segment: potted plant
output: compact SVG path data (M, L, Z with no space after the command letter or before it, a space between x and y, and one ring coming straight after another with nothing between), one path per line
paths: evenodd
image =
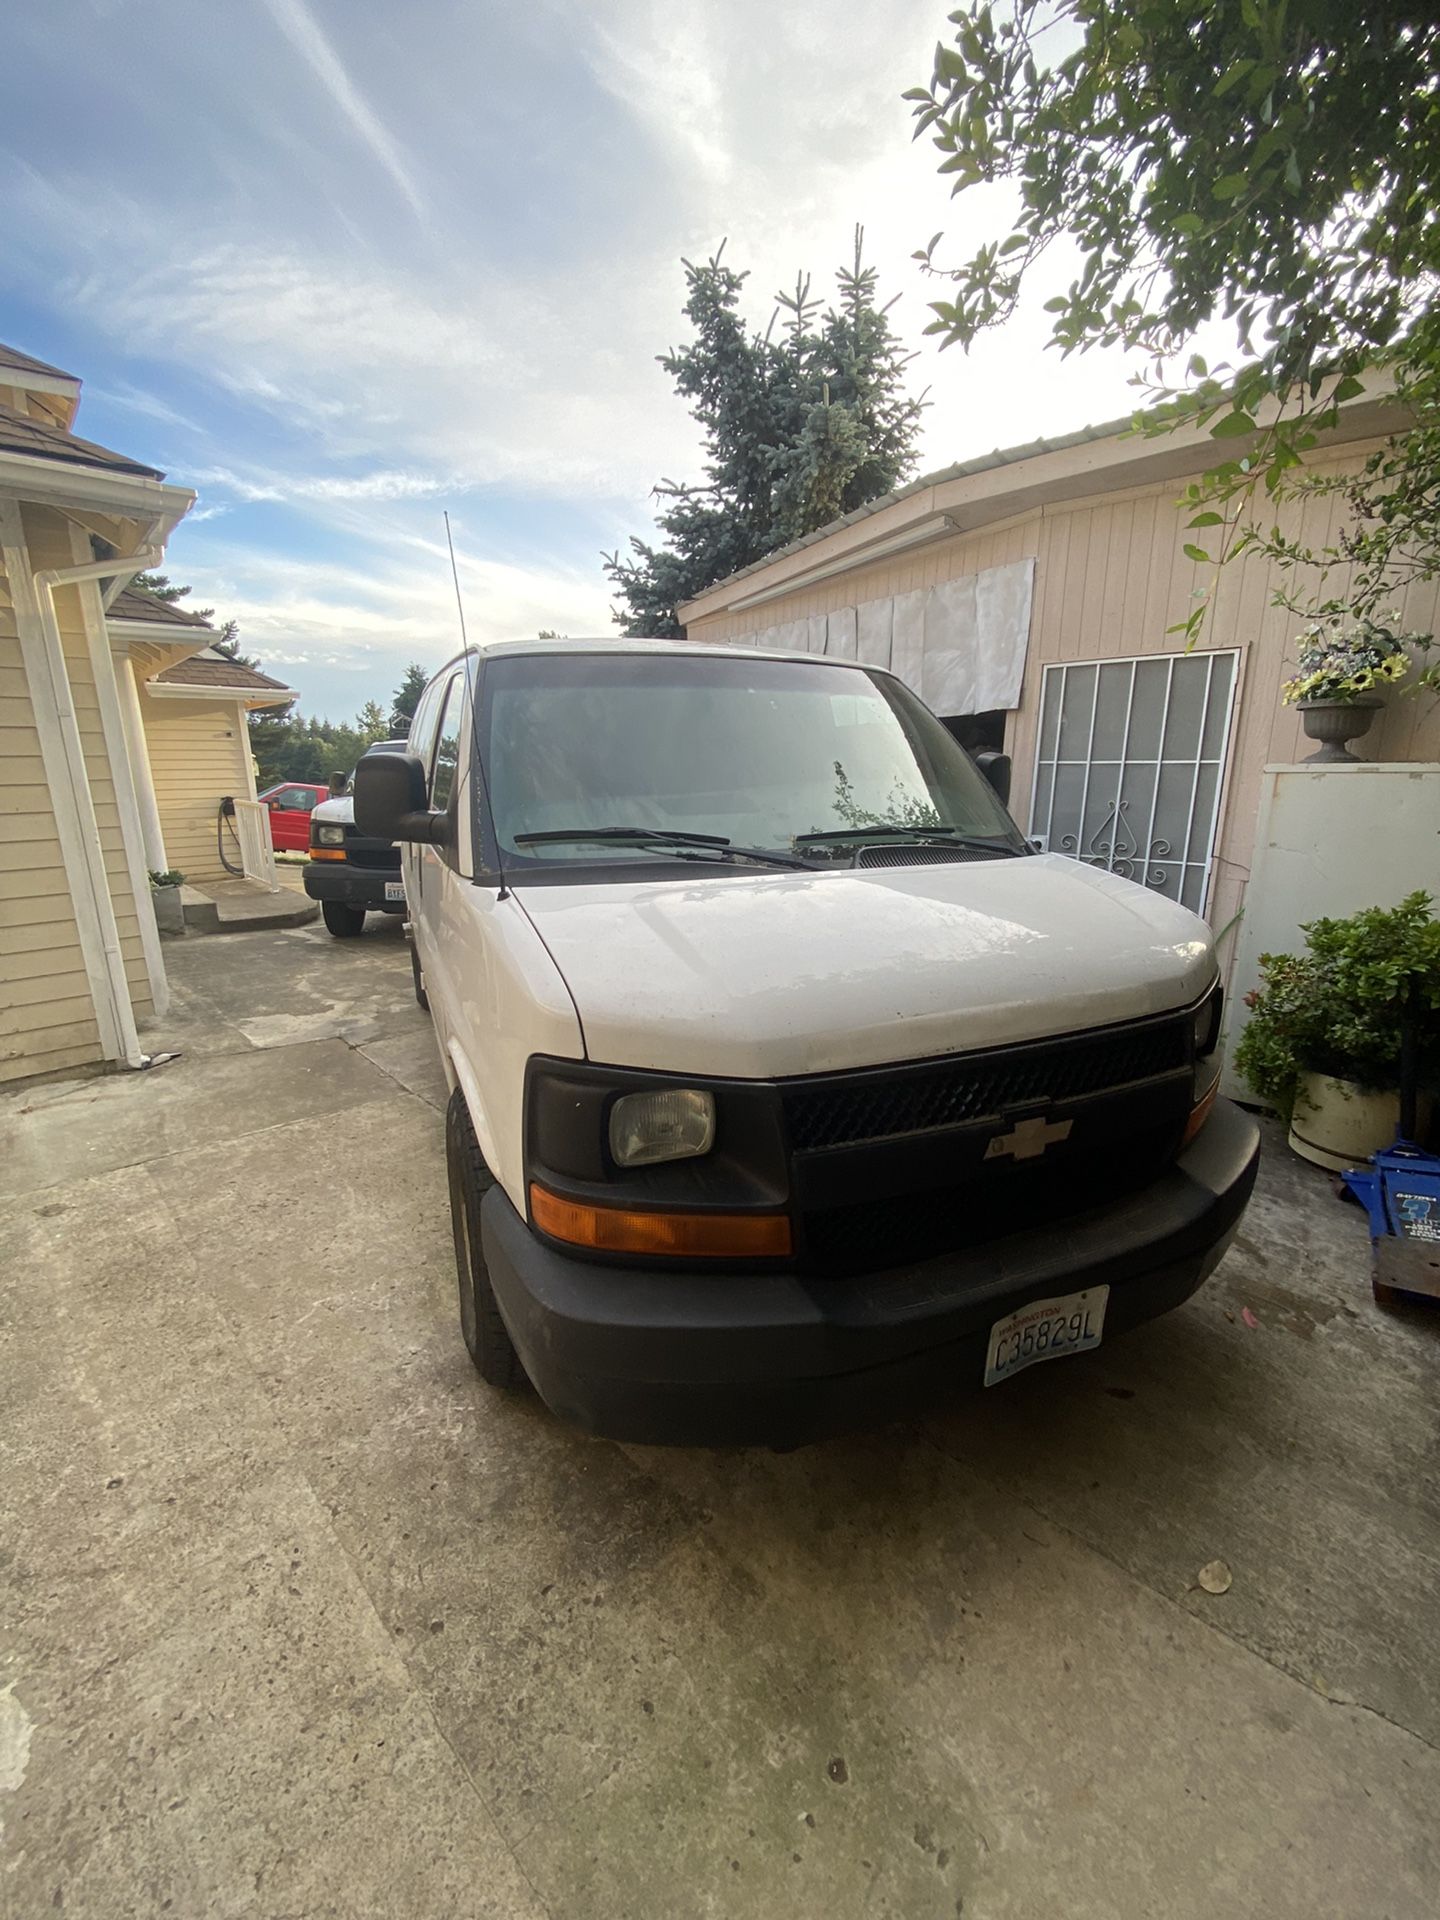
M1285 703L1298 705L1307 737L1322 743L1305 764L1352 763L1358 758L1347 750L1347 743L1367 732L1381 703L1377 690L1405 678L1412 666L1412 650L1425 651L1432 645L1432 636L1398 630L1399 613L1391 612L1378 621L1364 614L1349 621L1315 620L1303 630L1297 641L1297 673L1282 688Z
M1251 1015L1235 1053L1235 1066L1262 1103L1275 1108L1290 1125L1290 1145L1303 1157L1337 1172L1360 1163L1393 1139L1399 1120L1399 1073L1403 1026L1409 1023L1423 1087L1433 1084L1440 1061L1440 923L1432 916L1430 896L1417 890L1392 909L1369 908L1345 919L1320 919L1305 925L1306 954L1261 955L1262 985L1245 997ZM1422 1131L1430 1103L1421 1098Z
M185 930L183 906L180 891L185 879L184 874L177 870L156 871L152 869L149 873L156 924L162 933L183 934Z

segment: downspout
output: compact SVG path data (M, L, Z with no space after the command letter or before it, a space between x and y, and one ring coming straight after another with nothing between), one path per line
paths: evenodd
M169 868L157 798L149 757L134 663L128 651L118 657L115 670L128 756L135 785L147 866L154 871L165 871Z
M63 567L35 570L33 576L38 614L66 763L75 796L87 878L100 934L102 970L107 984L112 1022L119 1041L118 1058L131 1069L148 1066L149 1057L140 1046L123 954L86 767L54 598L54 588L139 571L156 565L164 558L161 548L146 547L126 556Z

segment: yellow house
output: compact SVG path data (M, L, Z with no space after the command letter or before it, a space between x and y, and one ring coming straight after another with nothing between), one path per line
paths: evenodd
M257 799L247 720L249 711L291 704L294 690L215 649L216 632L202 618L133 585L118 594L108 610L107 626L125 701L134 705L130 724L144 750L132 756L147 863L152 871L179 870L192 882L216 881L235 869L236 838L220 811L225 798ZM194 649L181 660L159 659L182 638Z
M111 623L116 601L135 573L158 565L168 538L196 497L144 463L84 440L72 431L81 391L76 376L0 345L0 1081L103 1061L137 1068L146 1062L140 1032L168 1006L168 988L146 871L164 845L161 782L152 776L144 703L157 711L162 765L172 736L209 731L214 792L252 796L243 736L243 708L255 697L293 697L263 675L264 687L205 684L206 672L165 679L215 636L192 618ZM168 784L178 826L199 811L194 766Z

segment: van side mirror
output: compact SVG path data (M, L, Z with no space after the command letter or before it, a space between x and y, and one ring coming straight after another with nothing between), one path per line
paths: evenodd
M426 844L441 844L447 836L448 815L430 810L427 803L424 765L413 753L366 753L357 765L353 780L354 822L360 834L382 840Z
M975 755L975 764L1003 804L1008 804L1011 786L1012 764L1010 755L993 751L982 751Z

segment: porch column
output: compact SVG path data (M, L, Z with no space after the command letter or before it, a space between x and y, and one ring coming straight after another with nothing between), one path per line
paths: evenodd
M123 728L140 818L142 837L147 865L153 872L169 871L145 734L133 662L127 653L118 657L116 674Z

